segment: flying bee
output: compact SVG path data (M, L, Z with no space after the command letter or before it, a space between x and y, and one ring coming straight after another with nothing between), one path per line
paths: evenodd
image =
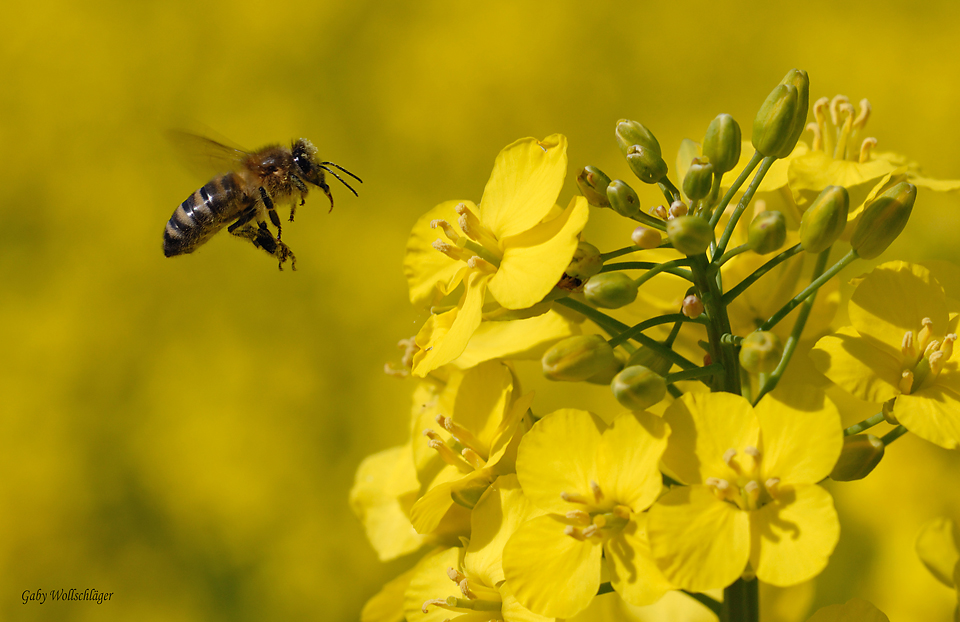
M309 141L302 138L293 142L291 147L271 145L254 152L243 151L200 136L175 133L173 139L190 150L199 147L210 160L230 171L216 176L181 203L169 220L164 230L164 254L168 257L193 252L226 225L229 233L244 239L278 259L278 266L281 271L285 262L290 259L292 269L296 270L296 258L288 246L281 241L282 225L275 205L290 202L289 222L293 222L296 206L304 204L308 191L308 184L319 187L329 199L331 212L335 203L323 172L333 175L356 196L356 192L332 167L363 183L361 179L335 163L318 159L316 147ZM267 216L277 230L275 238L266 221Z

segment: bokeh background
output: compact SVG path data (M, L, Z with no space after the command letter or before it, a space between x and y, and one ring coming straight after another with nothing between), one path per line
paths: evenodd
M716 113L731 112L748 132L757 105L792 66L811 73L811 98L842 93L874 104L868 134L922 163L930 176L960 179L960 55L955 54L959 11L951 1L850 3L684 2L406 2L76 2L37 0L6 5L0 54L0 620L356 620L361 606L404 562L380 565L346 503L356 466L366 454L406 441L410 384L384 376L382 366L399 355L394 342L416 332L422 319L407 303L401 267L406 235L417 216L442 200L479 197L497 151L516 138L562 132L570 138L570 166L597 165L618 177L627 174L611 136L617 118L637 118L653 128L668 153L685 137L699 138ZM283 234L299 259L297 272L279 272L269 257L222 233L192 256L164 259L160 231L176 206L207 179L183 168L163 134L169 128L205 126L247 148L307 136L331 159L364 178L358 199L332 181L337 206L331 215L317 192ZM912 551L921 523L944 513L960 518L960 457L907 436L866 482L833 487L845 529L834 560L815 585L818 605L867 597L895 620L949 620L954 595L925 572ZM913 221L887 257L959 259L960 197L922 194ZM110 603L21 603L23 590L64 588L114 592ZM587 233L603 243L628 235L603 214L592 221ZM568 181L561 204L576 190Z

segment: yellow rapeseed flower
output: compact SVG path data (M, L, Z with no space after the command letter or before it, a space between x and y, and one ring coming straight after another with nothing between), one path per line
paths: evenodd
M817 575L825 566L839 538L839 522L830 495L816 483L828 476L843 448L838 410L824 397L811 391L791 391L782 402L771 393L765 396L755 408L743 397L727 393L688 393L672 404L663 415L672 432L662 463L672 477L685 484L671 489L650 509L649 530L652 553L668 579L684 589L698 591L726 587L743 575L755 574L761 581L782 587L800 583Z
M509 310L525 310L542 301L558 282L569 264L588 216L588 206L584 197L575 197L564 211L555 206L565 175L567 163L565 136L554 134L542 140L528 138L519 140L501 150L479 206L469 201L449 201L439 205L418 221L410 238L405 265L411 297L415 304L433 305L462 286L464 290L455 307L430 316L415 340L421 350L414 356L413 373L421 377L460 356L480 324L483 315L498 307ZM430 234L429 228L442 230L445 240Z
M651 559L646 533L647 515L643 512L654 502L662 487L658 464L670 431L660 418L643 412L621 414L608 427L597 416L583 410L563 409L545 416L521 439L517 460L517 475L527 498L538 510L550 513L530 520L520 526L504 547L503 566L507 584L523 606L545 616L569 618L586 608L596 594L605 573L614 588L629 604L650 605L672 588Z
M893 399L893 414L908 430L929 441L949 449L960 447L960 371L955 360L951 360L956 334L957 315L949 313L947 297L941 285L925 267L900 261L881 264L860 281L849 302L849 314L852 325L819 340L811 354L815 366L830 380L858 398L879 404Z

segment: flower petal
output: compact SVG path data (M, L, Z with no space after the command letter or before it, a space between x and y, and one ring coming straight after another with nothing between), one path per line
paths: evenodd
M404 596L414 572L414 569L410 569L386 583L381 590L366 602L360 613L360 622L403 622L405 618L404 613Z
M578 540L564 533L565 524L554 515L546 515L529 520L518 529L506 544L503 554L503 568L507 582L520 604L534 612L551 617L569 618L585 608L596 594L600 584L602 547L597 542Z
M580 327L552 309L544 314L525 319L509 321L483 321L473 334L464 352L451 363L462 369L466 369L492 359L523 359L538 360L549 346L562 338L581 333Z
M503 622L553 622L554 618L537 614L524 607L518 601L507 583L504 583L498 587L502 600L501 610Z
M890 622L887 616L869 602L858 598L853 598L843 605L836 604L819 609L807 622Z
M471 534L464 558L464 569L469 576L478 578L488 585L495 585L504 580L502 565L502 554L505 544L521 525L528 520L543 514L529 503L525 496L515 474L500 476L488 489L477 503L471 515Z
M900 395L895 403L894 412L899 421L911 432L928 441L947 449L955 449L960 447L960 372L954 370L942 372L934 384L910 395Z
M900 392L898 385L901 376L902 366L899 358L890 353L889 349L880 350L874 341L868 341L860 337L852 328L842 328L834 335L821 338L810 352L810 357L815 367L831 381L858 398L872 402L881 403L897 396Z
M588 216L588 203L583 196L572 198L569 206L557 217L538 224L518 234L502 238L503 256L499 268L490 283L490 292L501 305L508 309L523 309L538 303L552 290L568 267L579 242L579 235L586 224Z
M548 213L556 201L562 186L567 166L567 139L564 135L554 134L540 141L533 138L520 139L504 148L497 156L491 176L485 187L480 207L481 223L500 239L526 231L541 221Z
M797 584L812 578L824 569L839 539L840 526L832 498L826 490L814 484L799 484L788 490L781 491L782 497L750 513L751 562L760 580L777 586L784 587Z
M655 603L666 593L677 588L666 579L658 567L651 553L647 531L648 514L642 513L633 515L626 527L611 537L604 543L605 559L608 563L613 587L628 603L637 606L643 606Z
M793 197L802 213L827 185L837 185L845 187L849 194L851 211L861 205L880 179L898 167L884 159L874 159L864 163L834 158L822 151L812 151L804 155L791 159L788 174L789 184Z
M475 211L476 207L471 201L447 201L436 206L417 220L408 239L404 261L404 273L408 282L410 302L417 307L428 307L438 303L442 297L453 290L459 282L458 274L466 264L449 257L432 246L433 242L439 239L452 244L446 237L441 230L432 228L431 223L437 219L446 220L458 234L463 235L457 223L459 217L454 208L462 202Z
M851 297L848 308L851 322L858 332L898 354L906 331L913 331L915 337L924 317L933 320L933 333L939 337L946 333L948 317L945 295L941 286L931 276L929 271L922 266L895 260L878 266L860 282Z
M683 589L701 591L728 586L744 572L750 553L750 526L748 513L716 498L707 486L676 487L659 499L649 511L648 531L653 555L667 579Z
M414 467L411 444L382 451L366 458L358 468L354 485L350 492L350 505L354 512L361 520L368 538L381 561L387 561L416 550L424 541L423 537L414 531L406 513L419 487Z
M783 485L800 483L809 484L815 483L828 476L839 458L843 445L843 436L839 412L832 402L820 391L810 386L783 384L775 391L765 396L755 408L761 431L762 472L764 478L778 477Z
M941 517L932 520L924 524L918 534L916 542L916 551L922 563L933 574L936 579L948 587L953 588L957 587L954 578L954 570L960 560L960 529L954 520Z
M414 568L404 599L404 613L408 622L441 622L450 617L450 610L429 606L427 614L422 611L423 604L429 600L461 595L456 583L450 580L446 573L448 567L458 568L460 548L446 548L432 552L419 561Z
M609 428L602 434L597 459L597 477L604 495L620 504L627 505L635 512L642 512L655 501L662 488L662 480L658 467L661 456L666 448L669 429L662 419L645 412L623 413L616 417Z
M731 447L741 453L748 445L756 446L759 428L749 402L740 395L722 393L686 393L667 408L664 418L671 430L668 446L663 456L663 462L670 471L678 476L684 484L701 484L708 476L735 480L735 475L723 460L724 455Z
M431 371L455 359L463 352L475 330L480 325L483 300L491 275L472 271L466 277L466 288L458 307L446 312L429 317L415 339L420 349L414 357L412 372L415 376L424 377Z
M599 481L597 469L598 452L601 445L601 430L606 427L598 417L586 411L571 409L561 409L545 416L524 435L520 443L517 459L517 475L527 497L538 507L544 510L563 514L572 509L571 503L560 499L561 492L589 495L591 490L590 481Z

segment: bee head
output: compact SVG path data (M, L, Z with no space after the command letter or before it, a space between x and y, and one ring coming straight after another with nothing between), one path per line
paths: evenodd
M294 163L302 178L313 185L324 186L323 175L321 168L316 157L317 149L309 140L301 138L293 143L292 152Z

